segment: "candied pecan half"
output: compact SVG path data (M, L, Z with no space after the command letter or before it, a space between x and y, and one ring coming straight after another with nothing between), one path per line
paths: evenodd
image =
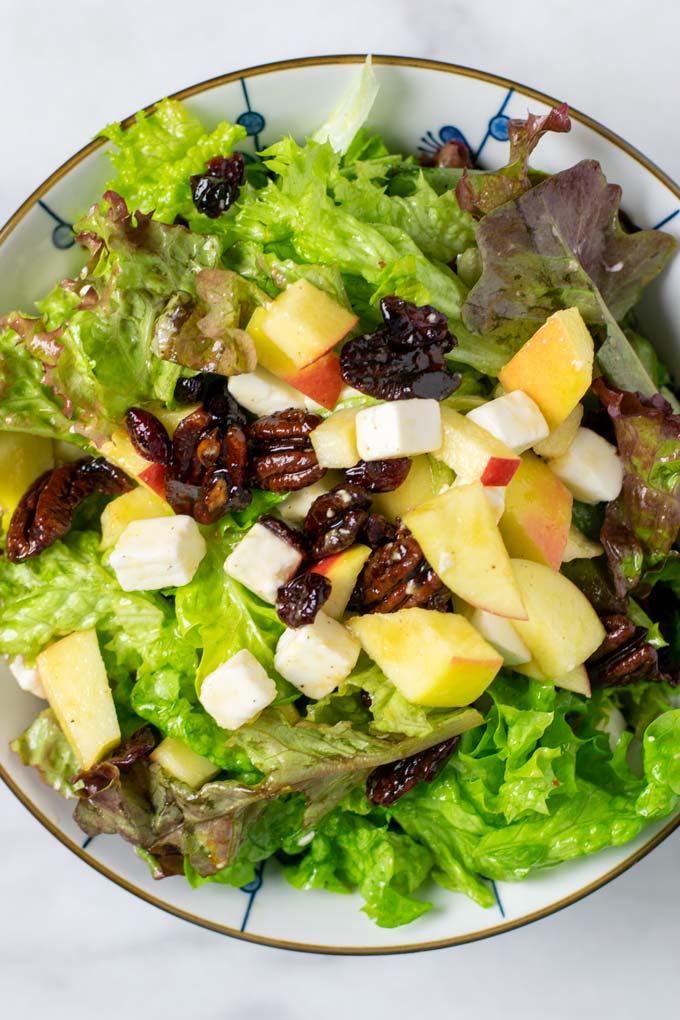
M371 493L383 493L392 491L400 487L405 481L409 473L412 461L407 457L385 460L369 461L371 462L361 461L353 467L346 469L345 474L348 481L362 487Z
M38 554L64 536L70 529L75 511L84 499L97 491L109 495L118 495L131 490L132 484L124 473L103 458L94 459L86 457L46 472L33 483L24 495L13 513L7 533L6 554L10 562L20 562Z
M347 342L340 355L341 373L344 381L362 392L384 400L396 400L417 397L444 400L460 386L461 374L449 372L444 355L453 348L456 340L449 331L446 317L429 305L419 307L393 295L381 299L381 310L386 324L374 333L361 336Z
M150 412L141 408L133 407L128 409L125 416L125 424L129 437L134 448L139 455L150 462L165 465L169 464L172 454L172 447L169 435L163 423L154 415Z
M388 613L404 608L421 607L445 612L448 608L451 596L448 589L425 559L418 543L408 530L401 524L393 540L375 550L368 559L359 577L352 601L353 606L359 611L370 613Z
M279 617L289 628L296 628L313 623L318 613L330 596L332 588L330 580L322 575L313 572L303 574L290 580L278 590L276 608Z
M324 468L320 467L309 437L311 433L322 421L321 417L301 409L291 408L258 418L246 428L250 449L250 469L252 481L262 488L279 493L298 490L316 482L326 473Z
M392 541L396 535L396 527L382 515L378 513L370 513L364 526L363 537L365 541L372 549L376 549L388 542Z
M636 626L632 620L623 614L613 614L601 618L607 634L600 647L590 658L587 665L588 673L591 681L594 685L604 687L617 687L629 685L641 680L664 682L672 679L660 670L657 649L647 641L648 632L646 628Z
M371 502L369 494L362 487L352 484L340 485L318 497L311 506L304 523L304 533L312 543L311 552L314 559L319 560L348 548L354 543L368 519L368 510Z
M379 767L372 772L368 778L366 786L367 799L375 805L390 806L421 782L432 782L440 772L459 742L460 736L456 736L406 758Z

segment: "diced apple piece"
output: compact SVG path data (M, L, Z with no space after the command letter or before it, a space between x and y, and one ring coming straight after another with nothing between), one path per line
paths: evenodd
M409 702L430 707L462 707L470 704L480 696L492 681L503 664L501 656L489 645L463 616L418 608L408 608L389 614L371 614L354 617L348 621L348 627L358 638L364 649Z
M198 403L190 405L181 405L173 409L169 409L160 403L150 405L149 410L162 422L171 438L182 420L200 408L202 404Z
M551 429L555 429L572 412L591 384L593 371L594 347L592 338L577 308L570 308L554 313L521 348L499 373L499 379L506 391L522 390L536 402Z
M312 363L285 377L285 381L294 388L304 394L308 399L329 410L333 410L337 403L344 384L341 374L339 357L334 351L330 351Z
M504 512L507 486L484 486L484 494L492 509L495 523L498 524ZM459 476L453 481L452 485L457 486L470 484Z
M132 521L171 516L173 512L168 503L147 488L140 486L112 500L104 509L101 516L102 539L101 546L103 550L113 547L127 527Z
M525 620L527 616L511 567L510 561L494 518L494 513L479 482L453 487L406 514L403 522L419 543L427 560L445 584L456 594L471 604L500 616Z
M477 608L472 610L471 615L467 616L470 622L486 641L501 655L506 666L514 666L529 662L531 658L531 654L510 621Z
M623 465L615 447L598 434L588 429L580 427L566 454L550 460L550 467L557 477L561 479L577 500L592 504L615 499L621 491L624 473Z
M546 421L536 403L525 393L519 389L488 401L470 411L467 416L504 443L516 453L521 453L548 437L549 431Z
M469 418L443 405L441 411L442 436L443 442L439 450L435 451L434 456L446 463L465 483L480 480L483 485L496 486L506 486L520 465L520 457L499 440Z
M343 478L341 472L329 471L319 481L303 488L292 492L276 507L275 512L287 523L293 526L297 526L303 523L314 501L320 496L328 492L342 482Z
M163 499L165 494L165 467L160 464L151 463L136 452L125 429L121 428L114 431L110 439L103 444L101 448L102 455L113 464L119 467L130 476L137 479Z
M40 475L54 467L53 440L16 432L0 432L0 517L4 530L8 527L12 513L29 487Z
M605 636L605 630L590 602L573 583L561 574L544 565L524 559L513 559L512 568L528 614L528 619L514 622L520 638L524 641L543 676L554 678L566 674L585 661L601 644Z
M368 546L357 544L341 552L318 561L307 572L320 574L328 578L332 584L331 594L323 607L324 612L333 619L340 620L344 614L358 577L365 562L371 554L371 550Z
M579 403L570 413L555 429L551 431L547 438L533 445L534 451L542 457L548 459L561 456L567 453L576 435L584 414L584 406Z
M559 570L567 542L571 520L573 500L571 494L553 473L547 465L532 453L527 452L522 457L522 463L506 490L505 510L499 524L501 534L510 557L527 559L550 566L555 570Z
M121 742L121 734L110 688L95 629L73 633L51 645L37 656L37 665L45 695L69 744L83 769L88 769L100 761Z
M302 278L290 285L265 309L257 309L246 328L255 342L259 363L277 375L290 374L290 368L299 369L311 364L335 346L358 323L358 317L343 307L329 295Z
M546 683L551 683L556 686L588 697L592 694L590 680L585 665L581 664L564 674L557 676L547 676L538 668L536 661L532 659L527 663L513 666L514 671Z
M325 419L309 436L321 467L344 469L355 466L361 460L357 446L356 431L356 418L362 409L358 407L350 407L335 412Z
M172 737L166 737L151 753L149 757L169 774L192 788L196 789L217 775L222 770L206 758L198 754L184 742Z
M373 498L372 507L374 511L381 514L392 521L403 517L405 513L432 498L436 495L432 470L428 455L421 455L413 458L408 474L404 482L396 489L390 492L374 494Z
M572 524L570 528L566 546L562 558L563 563L582 558L593 558L602 554L604 550L601 544L591 540Z

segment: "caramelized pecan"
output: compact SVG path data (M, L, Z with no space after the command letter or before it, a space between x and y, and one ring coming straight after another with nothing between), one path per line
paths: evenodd
M657 649L647 641L648 632L646 628L637 626L624 614L613 614L601 618L607 634L600 647L591 657L587 665L589 677L594 685L608 687L629 685L643 679L650 681L668 681L672 679L660 670Z
M316 482L326 473L319 465L309 437L322 420L319 416L300 409L292 408L259 418L248 426L247 433L250 449L250 471L252 480L260 487L275 492L285 492L298 490Z
M368 510L370 506L370 497L366 490L356 484L340 485L318 497L311 506L304 523L304 533L312 543L312 555L314 559L319 560L348 548L354 543L368 520Z
M411 467L411 459L406 457L367 462L361 461L355 466L346 470L345 474L348 481L362 487L371 493L382 493L395 490L405 482Z
M408 529L400 526L393 540L375 550L368 559L359 578L352 601L353 606L360 611L370 613L388 613L404 608L421 607L443 611L449 608L450 592L426 560L419 545Z
M375 805L390 806L411 790L420 782L433 782L455 749L460 739L458 735L402 760L380 766L374 770L368 778L366 786L367 799Z
M132 489L132 483L122 471L102 458L93 459L86 457L46 472L37 479L23 496L12 516L7 534L6 555L11 562L20 562L38 554L69 532L75 511L84 499L97 491L109 495L119 495Z
M382 515L378 513L370 513L364 526L363 537L365 541L372 549L376 549L388 542L392 541L396 535L396 527Z

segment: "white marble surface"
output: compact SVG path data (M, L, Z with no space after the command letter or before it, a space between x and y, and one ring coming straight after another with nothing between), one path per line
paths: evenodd
M327 1018L425 1015L512 1019L676 1016L680 987L676 948L680 927L679 833L626 875L566 912L489 942L405 958L337 959L299 955L237 943L152 910L85 867L47 834L4 789L0 790L0 999L2 1015L117 1018L198 1015L204 1020L305 1020L321 1013ZM680 178L680 142L672 100L678 86L677 43L680 32L680 8L669 0L547 0L476 0L466 3L443 0L350 0L322 5L311 0L265 1L242 5L225 0L179 3L174 0L61 0L0 0L0 114L0 223L47 174L105 124L162 95L218 73L270 60L314 53L371 51L416 54L484 68L519 80L566 100L623 134L671 174Z

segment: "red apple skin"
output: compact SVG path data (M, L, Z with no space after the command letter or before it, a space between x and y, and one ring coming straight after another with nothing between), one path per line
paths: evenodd
M488 462L480 479L481 483L486 486L504 486L508 485L518 468L521 462L519 459L515 460L510 460L493 457L491 457Z
M163 464L154 463L139 474L139 479L163 499L165 499L165 484L166 468Z
M332 351L325 354L315 361L294 373L284 377L284 381L329 410L333 410L337 402L343 386L343 381L340 370L340 364L339 355Z

